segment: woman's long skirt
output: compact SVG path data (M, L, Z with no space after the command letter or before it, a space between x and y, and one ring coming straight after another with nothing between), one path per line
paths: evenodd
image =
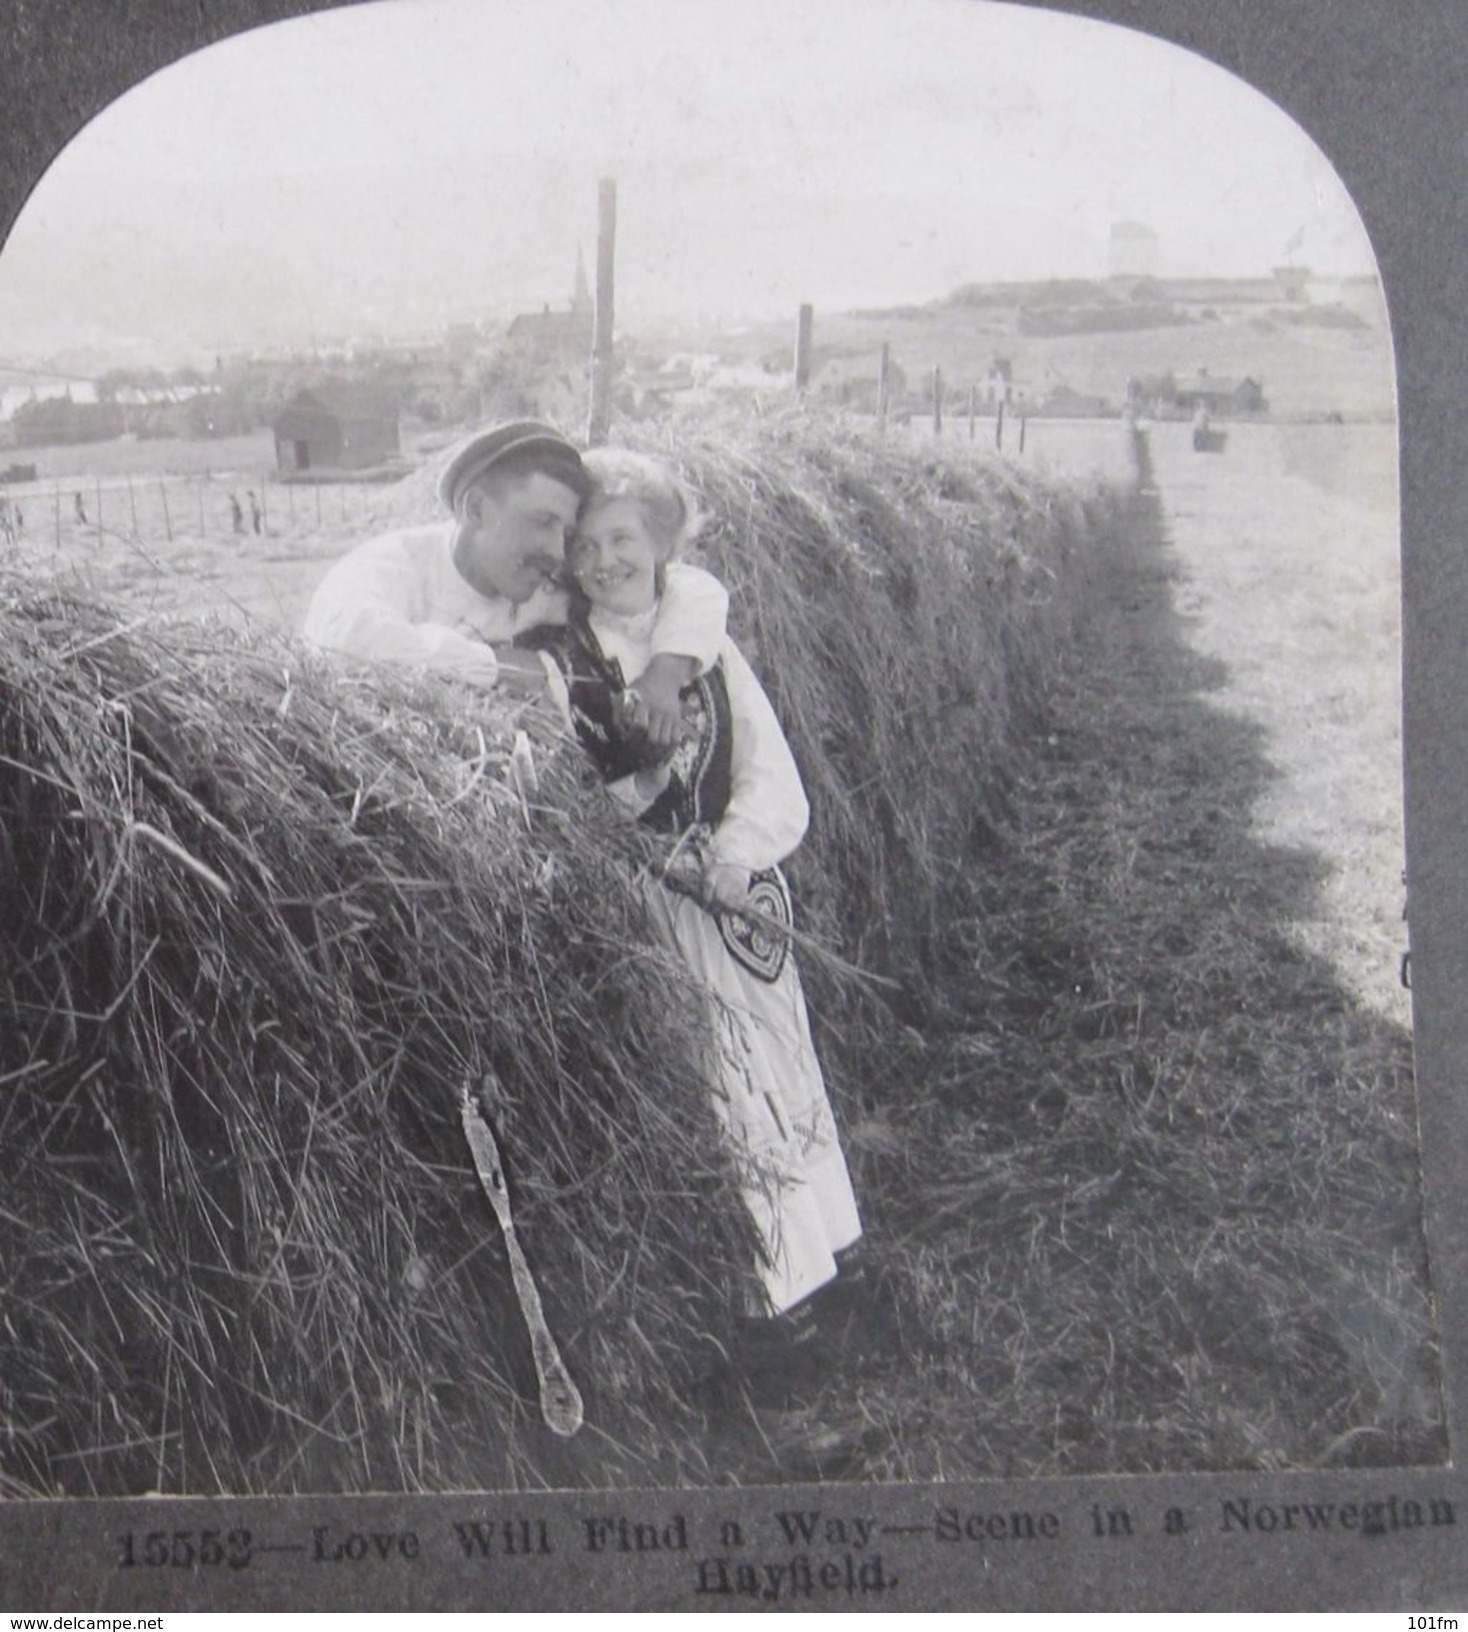
M716 1107L745 1176L741 1189L765 1250L758 1271L766 1305L749 1313L778 1314L801 1302L837 1274L836 1253L858 1241L863 1230L813 1040L800 980L788 940L728 915L715 916L690 898L659 887L654 893L655 909L672 944L713 998L719 1059ZM789 891L777 868L757 875L750 905L780 922L790 923Z

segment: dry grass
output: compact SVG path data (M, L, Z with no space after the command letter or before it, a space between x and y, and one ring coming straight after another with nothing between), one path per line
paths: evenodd
M645 852L538 715L453 691L328 672L263 633L139 628L18 581L0 603L0 889L11 934L0 1001L2 1481L9 1492L574 1485L1398 1460L1441 1452L1417 1220L1407 1039L1361 1012L1282 928L1316 885L1308 860L1253 843L1246 816L1267 775L1256 738L1200 701L1155 563L1157 519L1119 493L1051 483L958 448L935 458L794 413L642 442L681 461L717 520L698 551L731 585L738 634L785 717L816 816L792 870L803 923L837 953L901 984L896 996L805 961L814 1017L868 1225L866 1278L825 1311L826 1344L778 1433L707 1375L727 1336L727 1294L748 1249L705 1105L703 1011L648 936L632 869ZM454 1112L463 1078L488 1083L529 1252L589 1417L576 1440L557 1442L536 1419L526 1345L489 1207L475 1185ZM541 786L527 797L506 770L516 728L536 741Z
M943 926L1006 822L1014 745L1036 717L1085 592L1089 541L1117 501L1097 486L1051 481L962 447L933 451L792 413L648 446L681 465L715 519L693 553L730 585L732 627L788 724L813 806L813 828L790 868L806 912L856 959L905 978L913 1019L928 1013L924 989L942 961Z
M1138 498L1131 514L1093 540L1103 574L1050 695L1044 727L1014 759L1013 816L1002 851L951 904L946 940L969 974L943 985L954 1007L886 1067L885 1136L860 1153L873 1249L867 1307L850 1316L846 1346L862 1357L808 1403L837 1447L814 1465L827 1476L920 1478L1128 1470L1393 1464L1440 1461L1446 1450L1421 1221L1409 1036L1352 995L1328 963L1302 949L1289 926L1308 913L1327 870L1323 858L1259 841L1247 818L1273 777L1257 727L1212 705L1220 668L1194 657L1181 635L1154 507Z
M0 738L5 923L0 1126L7 1166L0 1246L7 1296L3 1362L7 1484L13 1491L407 1486L617 1477L650 1409L675 1416L699 1331L720 1332L727 1286L746 1249L702 1092L702 1013L643 929L633 836L585 788L572 752L543 752L541 792L527 799L506 775L511 720L466 695L414 694L317 673L290 650L120 629L104 616L12 584L5 596ZM489 1089L528 1245L599 1427L568 1447L543 1447L501 1248L456 1123L463 1080Z

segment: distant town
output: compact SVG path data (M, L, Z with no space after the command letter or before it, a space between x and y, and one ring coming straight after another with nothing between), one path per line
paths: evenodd
M1167 279L1145 270L1150 246L1118 232L1140 265L1102 278L966 285L929 304L832 314L817 309L803 393L812 405L903 417L930 413L940 393L950 413L1105 418L1131 412L1180 419L1205 409L1214 418L1380 419L1393 413L1381 291L1374 277L1327 279L1288 265L1254 279ZM388 478L404 469L404 435L423 437L494 417L537 415L573 425L585 411L594 314L584 263L578 254L565 296L507 320L459 323L418 335L353 334L277 352L221 353L205 368L104 367L87 352L0 361L0 449L14 450L11 479L22 479L24 449L124 439L212 439L271 431L281 478L308 480L347 473ZM788 397L794 389L794 312L786 329L772 323L726 332L621 334L617 343L615 411L633 420L673 416L720 399Z

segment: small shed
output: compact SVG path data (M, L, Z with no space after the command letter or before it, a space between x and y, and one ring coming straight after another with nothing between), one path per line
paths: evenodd
M401 452L395 401L362 387L344 386L301 390L273 421L278 467L284 473L297 474L312 470L361 470L381 464Z

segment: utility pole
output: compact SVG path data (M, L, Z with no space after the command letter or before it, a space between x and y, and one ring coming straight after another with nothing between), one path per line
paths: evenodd
M794 360L794 388L797 393L803 392L809 384L813 328L813 306L809 303L801 303L798 313Z
M604 446L609 436L614 365L613 346L616 215L616 183L614 178L601 178L598 192L598 236L590 401L586 437L588 447Z

